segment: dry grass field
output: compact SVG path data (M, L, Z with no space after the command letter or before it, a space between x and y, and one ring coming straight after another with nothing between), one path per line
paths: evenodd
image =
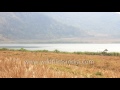
M40 52L22 51L17 51L1 50L0 53L0 78L120 78L120 56L112 56L94 55L87 55L63 53L47 52ZM70 62L71 60L71 64ZM50 62L47 62L48 61Z

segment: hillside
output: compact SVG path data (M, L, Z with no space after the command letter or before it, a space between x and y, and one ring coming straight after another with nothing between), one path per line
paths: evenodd
M90 34L94 35L95 36L111 36L109 35L114 36L112 35L117 36L115 35L120 36L119 31L120 33L120 15L118 13L112 12L87 12L89 13L85 12L64 12L60 13L62 12L52 13L53 12L49 13L51 12L47 13L44 13L44 14L49 16L62 23L76 27L80 29L82 29Z
M81 33L81 36L84 36L84 32L80 30L77 28L70 26L62 24L54 20L53 19L39 13L8 13L4 12L6 13L0 13L0 31L1 39L3 40L5 40L1 38L5 38L11 40L38 40L42 41L43 40L47 40L59 38L64 38L79 37Z
M0 42L8 42L12 41L17 42L120 42L120 15L116 13L108 12L109 13L103 12L93 12L89 13L83 12L73 12L75 13L69 12L25 12L0 12Z

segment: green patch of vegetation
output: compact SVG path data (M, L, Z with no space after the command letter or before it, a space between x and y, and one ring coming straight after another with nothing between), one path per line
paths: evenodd
M108 52L74 52L74 54L78 54L91 55L97 55L110 56L120 56L120 53L114 52L106 53Z
M102 76L102 73L100 72L96 72L95 75L100 76Z
M103 53L99 52L74 52L74 54L79 54L92 55L101 55Z
M21 48L17 51L29 51L23 48Z
M107 53L107 55L112 56L120 56L120 53L112 52L111 53Z
M35 52L43 52L40 50L35 50Z
M70 52L61 52L59 53L69 54L73 54Z
M50 52L47 50L40 50L43 52Z
M6 48L1 48L0 50L4 51L5 50L10 50Z
M32 51L35 52L51 52L47 50L35 50L37 51Z
M56 49L57 50L54 50L55 53L59 53L60 51Z

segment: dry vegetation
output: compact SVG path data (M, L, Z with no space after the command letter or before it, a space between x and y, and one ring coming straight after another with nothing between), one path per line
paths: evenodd
M1 50L0 53L0 78L120 78L120 56L112 56L94 55L84 55L61 53L43 52L18 51ZM72 64L74 65L69 64L65 63L67 64L53 63L55 64L49 63L44 64L36 63L27 63L30 61L34 60L32 61L37 61L54 60L64 60L62 61L71 60L80 60L78 61L91 60L95 62L91 64L90 63L86 64Z

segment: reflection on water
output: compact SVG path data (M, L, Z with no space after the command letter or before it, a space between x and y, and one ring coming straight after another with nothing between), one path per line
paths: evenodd
M83 51L96 52L100 52L106 49L109 51L107 52L120 52L120 44L0 44L0 48L4 48L17 49L24 48L28 50L47 50L52 51L56 49L62 51L71 52L80 51L85 52Z

